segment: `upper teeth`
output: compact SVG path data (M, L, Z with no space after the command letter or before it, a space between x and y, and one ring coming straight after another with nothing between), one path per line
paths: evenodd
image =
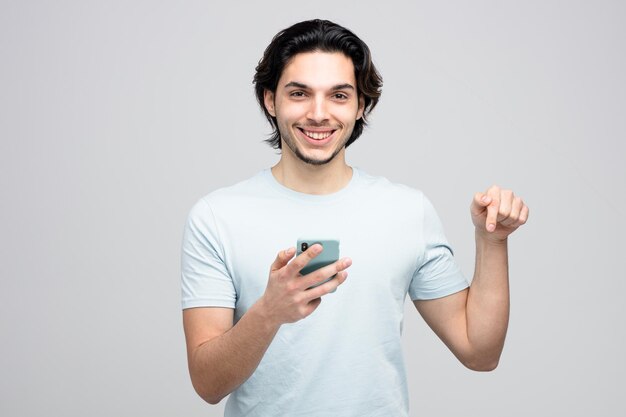
M324 139L328 137L333 133L331 132L316 132L304 131L305 134L310 137L317 140Z

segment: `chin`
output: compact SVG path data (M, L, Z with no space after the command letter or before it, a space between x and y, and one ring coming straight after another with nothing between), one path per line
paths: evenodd
M324 165L330 162L336 158L340 151L336 149L331 153L327 153L324 155L319 156L315 155L308 155L299 148L295 154L298 159L310 165L319 166Z

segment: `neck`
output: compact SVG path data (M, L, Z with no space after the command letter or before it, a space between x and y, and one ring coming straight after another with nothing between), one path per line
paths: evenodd
M285 156L285 151L281 156L281 158L277 164L271 168L272 173L276 180L282 185L295 191L308 194L321 195L335 193L347 186L353 175L352 168L345 163L345 148L329 163L322 165L313 165L307 164L298 159L291 159Z

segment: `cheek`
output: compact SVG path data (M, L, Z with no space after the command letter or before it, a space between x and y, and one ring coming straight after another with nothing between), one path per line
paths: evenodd
M292 103L285 105L283 104L279 106L277 102L277 116L285 121L289 120L290 121L297 120L303 117L305 117L306 113L306 109L304 106Z
M354 124L359 114L358 106L348 106L342 107L340 111L336 113L338 118L343 121L347 124Z

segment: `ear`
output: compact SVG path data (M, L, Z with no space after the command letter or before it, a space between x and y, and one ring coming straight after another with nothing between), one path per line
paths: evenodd
M274 92L273 92L266 89L264 91L264 104L266 109L271 116L276 117L274 103L274 96L275 98Z
M359 98L358 110L356 120L358 120L362 118L364 111L365 104L364 101L364 97L361 95Z

